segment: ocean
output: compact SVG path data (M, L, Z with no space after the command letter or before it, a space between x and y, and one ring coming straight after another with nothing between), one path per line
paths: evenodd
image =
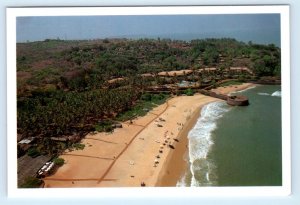
M248 95L250 105L243 107L233 107L226 104L226 102L215 102L205 105L201 111L201 115L193 128L188 134L189 146L188 160L189 168L176 186L272 186L281 186L282 184L281 121L281 85L260 85L235 94Z

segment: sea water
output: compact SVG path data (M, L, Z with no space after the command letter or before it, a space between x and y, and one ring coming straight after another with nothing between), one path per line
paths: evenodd
M281 137L281 87L277 85L262 85L235 94L248 96L250 105L243 107L233 107L226 104L226 102L213 102L203 107L201 114L194 127L188 134L189 144L189 151L188 158L189 168L183 177L177 184L177 186L279 186L282 184Z

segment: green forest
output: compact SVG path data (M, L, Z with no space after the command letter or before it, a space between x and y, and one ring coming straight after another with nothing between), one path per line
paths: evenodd
M17 124L18 134L21 138L38 137L46 145L38 148L47 152L50 137L71 135L75 133L83 137L89 131L102 130L101 126L111 125L115 121L129 120L135 116L144 114L155 105L165 102L170 94L150 94L145 91L151 86L163 85L167 83L177 83L183 80L205 83L210 79L214 83L219 80L238 78L243 81L252 80L258 80L266 76L280 79L281 70L280 61L280 49L274 45L260 45L250 42L246 43L227 38L219 39L200 39L189 41L183 41L157 38L159 39L110 39L69 41L48 39L44 41L23 43L17 43ZM157 74L163 71L174 71L186 69L193 70L192 77L188 75L171 77L167 76L162 77ZM229 67L246 67L254 73L252 74L225 72ZM217 70L212 73L197 73L193 71L207 67L213 67ZM110 80L120 78L123 80L111 83ZM194 94L191 90L186 90L188 95ZM143 74L151 74L151 77L144 77Z

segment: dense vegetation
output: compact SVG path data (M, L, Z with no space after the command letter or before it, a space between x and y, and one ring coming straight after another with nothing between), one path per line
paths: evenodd
M24 180L26 181L19 187L22 188L39 188L42 184L43 183L42 180L38 179L34 177L28 177Z
M83 131L90 125L89 130L98 121L105 118L112 117L118 113L129 109L134 101L138 99L139 94L136 90L129 88L125 89L101 90L93 90L81 92L65 91L61 91L45 92L37 94L36 93L31 97L24 98L18 100L18 131L25 136L36 136L40 134L47 136L52 136L66 134Z
M179 70L186 69L193 69L205 67L217 67L222 70L231 66L246 66L255 72L257 76L276 75L280 75L280 49L272 44L268 45L261 45L239 42L233 39L218 39L192 40L191 42L164 40L143 39L137 40L119 39L87 41L76 41L48 40L41 42L23 43L17 44L18 95L26 94L26 91L38 88L53 89L86 90L95 89L103 86L110 79L121 77L128 77L133 78L136 74L151 73L157 73L161 71Z
M194 77L190 79L184 79L188 77L162 78L157 75L160 71L165 71L189 69L193 70L206 67L217 67L213 77L213 82L216 82L218 76L223 76L224 70L232 66L244 66L252 70L257 78L264 76L280 76L280 49L272 45L261 45L239 42L233 39L224 39L216 39L194 40L190 42L164 39L142 39L138 40L118 39L111 39L88 41L78 41L46 40L41 42L23 43L17 44L17 69L18 113L17 117L18 133L23 137L40 137L46 149L51 146L50 137L77 134L82 136L87 132L94 130L103 131L111 131L112 120L127 120L137 115L143 115L154 106L165 101L168 96L160 94L145 94L145 88L166 83L175 83L183 79L205 83L207 76ZM37 149L28 150L33 157L37 154ZM110 83L110 79L122 78L123 80ZM154 74L149 78L141 77L141 74ZM187 90L185 95L193 95L193 90ZM246 77L241 74L238 79L242 80Z

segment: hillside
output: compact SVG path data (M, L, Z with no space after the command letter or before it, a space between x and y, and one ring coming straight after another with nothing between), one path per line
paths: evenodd
M194 40L188 42L157 38L136 40L122 39L110 39L83 41L46 40L41 42L17 43L17 86L18 114L17 118L19 139L32 137L38 138L38 142L34 149L40 153L44 152L54 154L70 145L54 142L56 137L64 137L68 139L72 136L82 136L91 131L112 131L113 120L128 120L137 115L141 115L154 106L164 102L169 95L165 93L154 94L146 92L159 86L171 85L175 87L184 80L194 83L200 88L207 86L215 86L218 81L236 78L241 81L257 80L265 76L276 76L280 79L280 49L272 45L261 45L239 42L233 39L216 39ZM24 149L19 149L19 155L23 154ZM177 90L176 95L181 93Z
M250 42L247 44L231 39L217 39L195 40L190 42L180 41L173 41L166 39L161 40L145 39L136 40L120 39L110 39L87 41L74 41L52 40L49 39L42 42L22 43L17 43L17 64L18 86L18 95L22 95L26 91L47 86L52 88L59 87L67 88L71 90L80 89L84 87L93 88L100 88L106 80L121 77L129 77L136 74L153 73L164 71L191 69L197 69L205 67L215 67L220 69L224 69L230 67L247 67L255 72L257 76L274 75L280 75L280 49L272 45L257 45Z

